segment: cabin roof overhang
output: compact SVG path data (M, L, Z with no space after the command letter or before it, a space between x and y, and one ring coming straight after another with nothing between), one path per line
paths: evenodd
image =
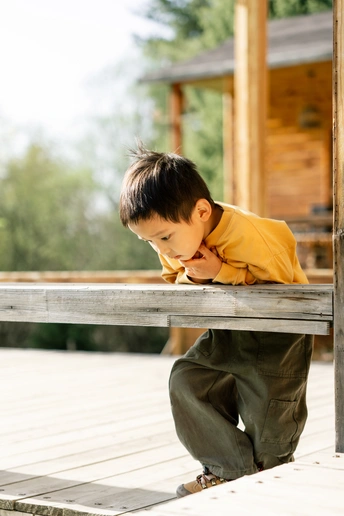
M332 25L333 27L332 11L268 21L268 42L267 63L269 68L279 68L317 62L328 61L332 60L333 44ZM191 59L182 62L178 62L164 68L147 73L141 78L141 82L155 82L176 83L189 82L233 75L235 66L234 53L234 38L230 38L218 47L202 53Z

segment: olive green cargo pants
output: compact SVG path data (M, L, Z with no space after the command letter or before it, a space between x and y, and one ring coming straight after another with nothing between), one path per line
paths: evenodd
M209 330L199 338L185 356L177 360L172 368L170 380L170 395L173 415L178 437L191 455L214 474L227 479L234 479L257 472L262 468L267 469L291 461L307 418L306 395L307 378L312 354L313 336L306 335L278 333L222 330ZM239 416L242 422L238 428Z

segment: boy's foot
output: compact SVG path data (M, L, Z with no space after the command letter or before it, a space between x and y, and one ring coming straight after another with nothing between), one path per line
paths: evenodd
M212 474L208 471L204 471L203 473L197 476L195 480L178 486L176 493L178 498L179 498L202 491L204 489L228 482L228 480L224 479Z

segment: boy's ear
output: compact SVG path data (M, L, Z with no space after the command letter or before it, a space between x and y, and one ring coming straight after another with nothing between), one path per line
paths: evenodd
M208 221L212 213L212 208L209 202L205 199L199 199L196 203L194 211L195 214L204 222Z

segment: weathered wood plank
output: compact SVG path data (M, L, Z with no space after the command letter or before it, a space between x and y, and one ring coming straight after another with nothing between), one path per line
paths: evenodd
M178 516L183 514L179 505L175 509L173 500L176 486L196 476L199 472L199 464L187 454L176 436L169 404L167 382L174 358L156 355L135 355L0 349L0 401L2 406L0 433L0 469L4 471L0 485L0 506L14 512L0 516L16 516L15 512L51 516L113 516L138 511L146 515L145 506L160 505L151 512L163 516L162 509L176 510ZM309 417L297 451L297 462L291 466L298 468L306 465L312 473L294 478L300 484L295 488L292 479L280 479L279 469L272 470L269 479L269 492L279 494L271 497L263 490L256 491L255 483L261 476L253 477L245 492L240 491L240 511L250 513L253 505L264 508L264 514L279 514L280 503L280 486L286 481L289 493L296 489L300 511L289 514L303 515L306 501L312 489L317 490L325 470L317 470L315 451L324 449L319 459L320 465L336 472L331 478L334 488L324 484L322 494L325 498L335 492L342 492L335 479L343 477L339 461L335 461L325 449L334 444L333 427L333 364L311 363L308 397ZM217 515L227 509L231 500L216 491L209 492L214 499L213 513ZM207 504L204 512L198 503L198 495L190 501L198 516L210 510ZM332 514L330 504L324 514ZM231 489L236 490L235 483L231 483ZM157 399L157 412L153 411Z
M1 366L5 373L1 378L0 385L1 399L7 399L6 387L10 378L17 378L8 394L12 402L17 401L18 407L12 415L7 411L1 416L7 431L1 436L0 457L1 469L8 469L1 476L1 502L2 507L17 510L16 501L38 490L42 494L43 513L58 514L62 512L61 508L43 508L52 498L46 491L82 484L99 480L99 488L104 477L123 474L128 471L187 455L175 436L167 391L167 378L174 359L167 357L139 355L129 357L119 354L56 353L27 350L2 350ZM30 426L37 420L34 437L30 440ZM28 502L24 510L33 512L34 503ZM146 492L147 504L154 496L153 492ZM27 400L32 400L29 412L25 412ZM155 502L166 500L166 495L160 495ZM15 436L12 443L11 427ZM22 421L16 417L23 413ZM141 378L139 388L136 378ZM21 454L25 448L28 456ZM170 490L168 498L174 497ZM95 497L93 507L97 508Z
M0 516L34 516L32 515L27 514L29 513L24 513L17 511L16 512L4 510L5 509L0 509Z
M140 355L71 353L28 350L1 349L0 401L1 407L0 446L0 468L11 468L40 461L67 455L73 453L82 453L86 450L116 443L124 443L136 440L139 436L150 435L153 443L169 429L172 421L167 390L167 380L174 358L156 355ZM139 389L135 379L140 379Z
M188 456L173 458L169 461L170 469L170 477L162 480L161 475L162 463L145 466L144 470L139 467L131 471L118 471L113 476L92 483L82 484L54 493L53 501L47 501L44 495L38 496L33 499L28 499L16 502L16 508L39 513L48 506L50 511L57 507L63 508L63 515L88 514L93 513L117 515L125 513L129 509L138 509L146 505L159 504L175 498L175 486L179 485L186 478L195 478L199 471L199 464Z
M0 289L0 321L19 321L125 325L166 326L176 325L204 327L204 323L200 325L198 317L222 318L222 321L212 320L212 327L223 327L223 320L227 320L229 329L232 318L250 318L248 326L252 329L253 319L271 319L308 321L332 321L332 285L255 285L250 287L214 285L197 286L183 285L158 285L86 284L81 285L41 284L1 284ZM314 327L312 333L324 333L324 324L318 328ZM262 323L258 320L254 329L260 329ZM289 331L290 327L282 327L277 331ZM178 316L178 322L173 322L173 316ZM236 328L238 321L232 320Z
M316 465L299 465L290 463L271 470L264 471L258 474L241 478L233 482L216 487L216 493L213 489L205 490L199 494L170 502L150 511L149 514L153 516L198 516L208 514L216 514L216 516L228 516L229 512L242 516L246 516L258 511L265 515L272 516L312 515L321 516L325 514L336 515L343 515L343 497L344 479L339 471ZM140 511L136 514L144 514L144 511Z
M293 320L291 325L290 319L271 319L273 318L255 319L246 317L242 318L226 317L219 318L215 317L177 316L170 316L170 324L172 327L201 328L205 327L208 328L240 330L253 331L270 331L284 333L307 334L328 335L330 331L330 325L329 321L301 320Z
M333 8L334 39L333 60L333 181L334 203L334 227L333 231L334 253L334 349L336 382L335 387L336 411L336 450L344 453L344 405L343 401L344 395L344 313L343 309L344 301L344 207L344 201L344 93L344 0L335 0Z
M169 419L169 432L160 434L162 433L155 434L154 430L146 436L140 427L136 432L130 431L132 439L114 441L114 438L109 446L103 446L101 442L97 447L90 448L91 443L89 439L88 444L89 449L77 453L70 447L69 452L65 455L61 455L61 448L57 451L48 449L46 455L42 458L42 453L36 452L31 454L31 461L26 464L17 456L4 459L4 465L0 466L5 469L0 471L0 485L5 485L25 478L26 480L37 477L51 475L62 470L73 470L86 465L112 460L118 456L123 456L150 450L154 450L155 446L154 442L153 435L158 435L159 441L159 449L170 445L175 442L175 434ZM55 457L49 458L50 455L55 451Z
M115 473L122 474L139 468L143 468L175 459L188 456L186 451L179 442L173 442L164 446L159 446L155 449L151 449L130 453L128 449L127 453L121 454L114 458L97 462L86 463L80 467L73 468L56 469L42 476L36 475L33 473L31 477L24 474L8 472L8 480L2 480L1 487L1 494L0 507L6 509L14 509L32 511L32 507L28 508L27 504L31 505L31 501L27 502L22 501L19 505L19 499L37 497L48 492L69 489L75 486L88 482L106 483L106 479L112 477Z
M0 450L1 464L0 479L5 470L9 470L21 472L32 475L31 465L44 461L62 460L65 466L74 456L79 460L87 461L93 454L97 454L97 459L102 460L123 452L126 446L132 453L138 445L143 450L149 446L153 446L156 441L163 444L172 434L175 441L175 435L170 417L164 421L145 425L139 423L137 427L118 432L115 423L109 432L101 430L103 425L99 423L96 435L94 429L90 430L88 436L83 435L79 440L70 432L68 442L59 443L58 436L48 442L43 442L39 439L28 440L28 445L22 452L16 447L16 443L9 444L4 452Z
M114 270L86 271L0 271L0 282L9 282L60 283L58 282L67 283L165 283L161 276L161 270Z

